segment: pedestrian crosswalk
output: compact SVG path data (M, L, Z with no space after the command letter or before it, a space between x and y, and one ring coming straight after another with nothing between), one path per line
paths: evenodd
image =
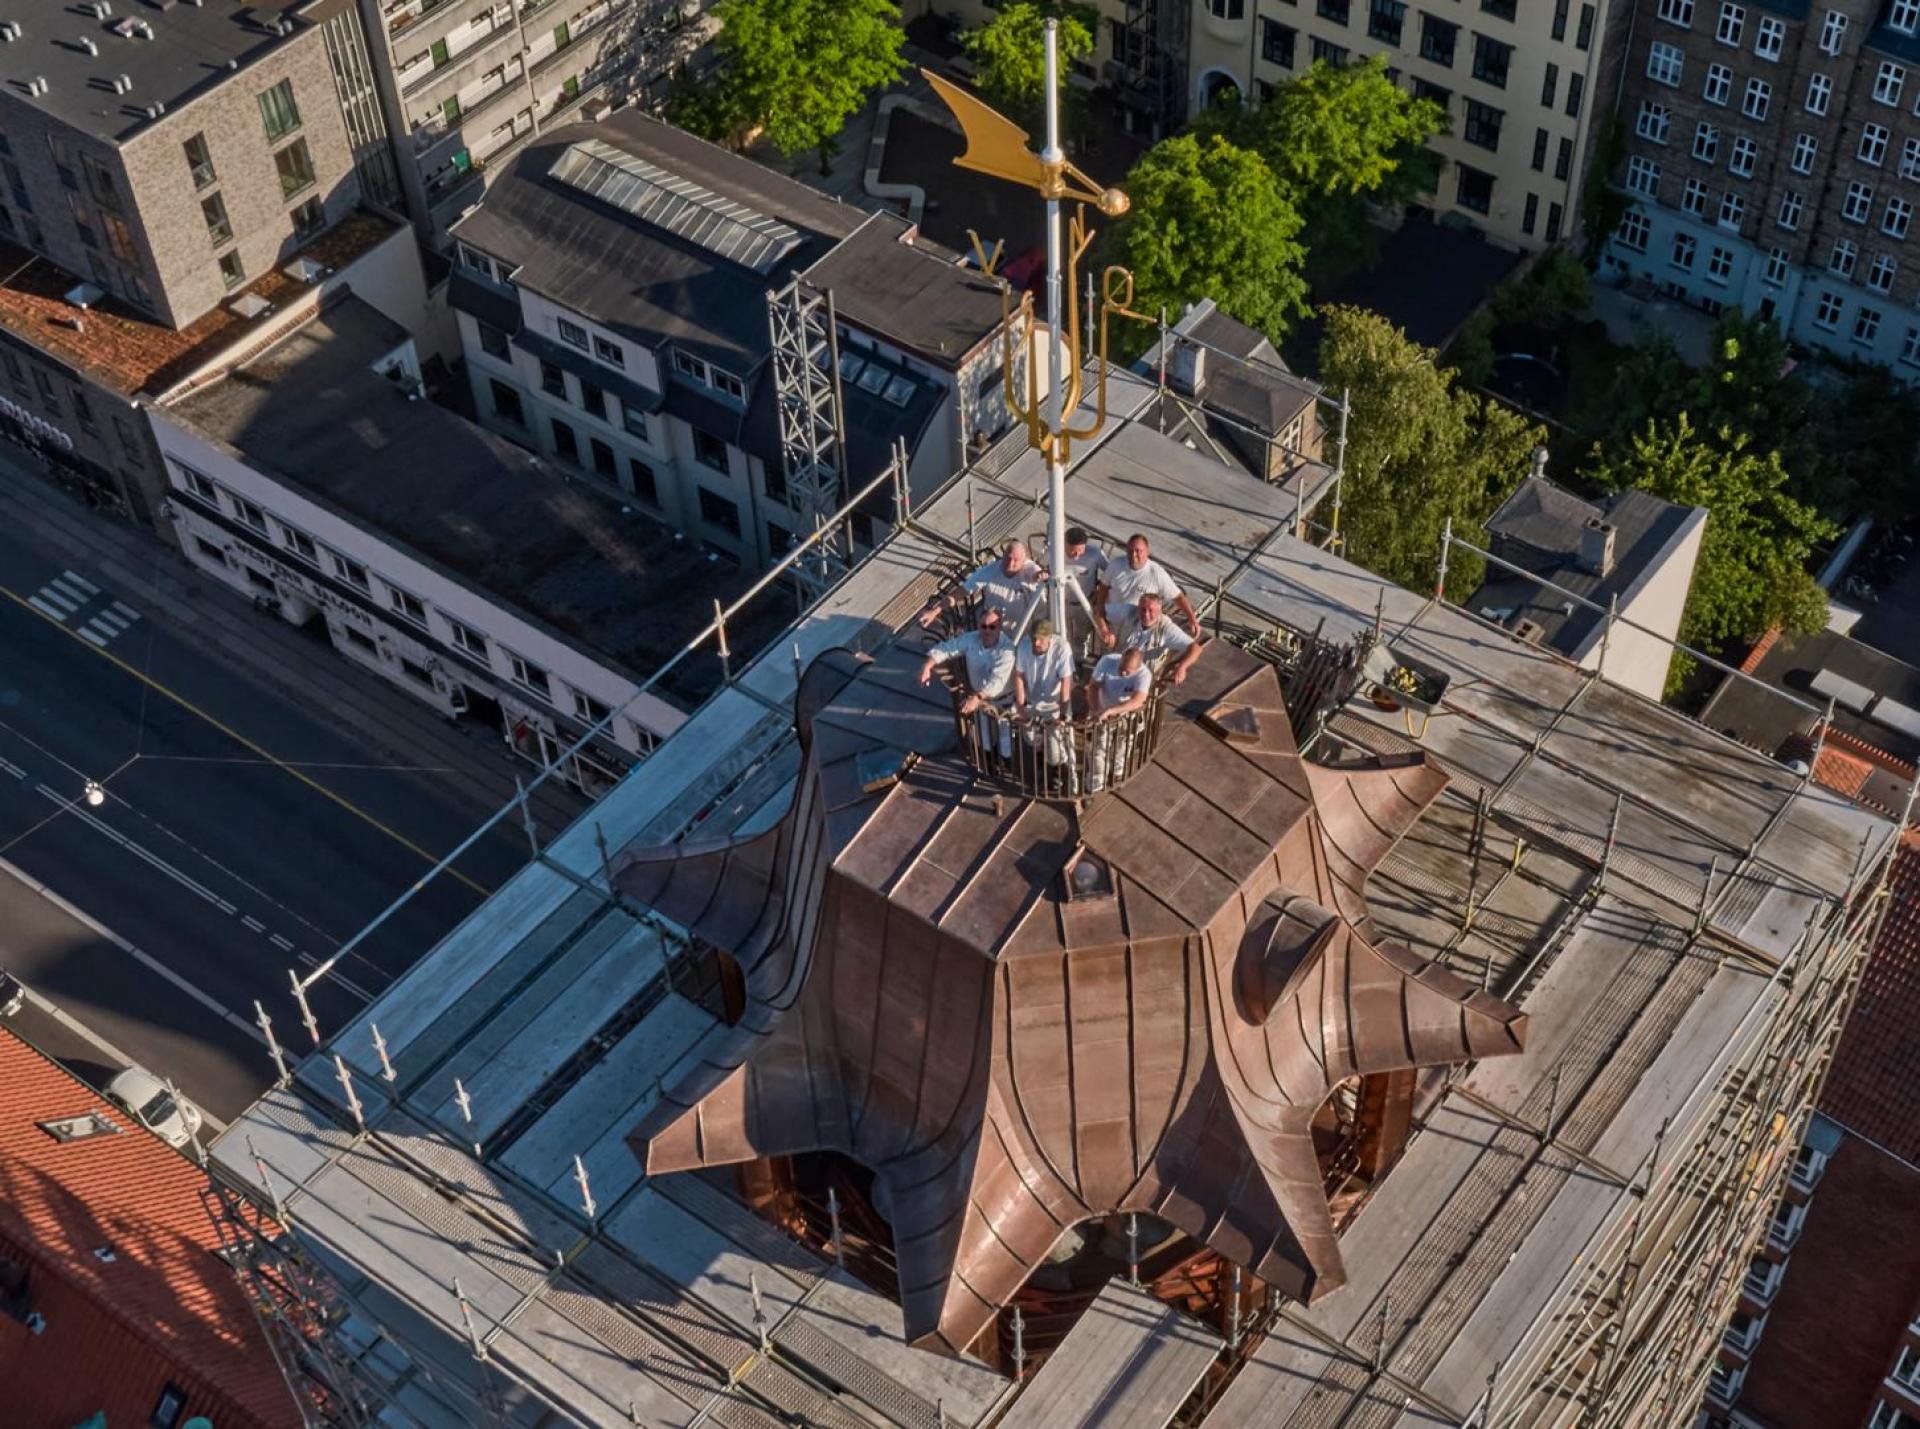
M66 571L42 585L27 602L45 615L76 630L82 637L98 647L105 648L141 618L136 611L75 572Z

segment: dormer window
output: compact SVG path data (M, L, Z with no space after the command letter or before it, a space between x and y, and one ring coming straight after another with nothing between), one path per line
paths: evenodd
M745 389L743 381L731 373L690 354L676 350L674 354L674 367L678 375L719 392L736 401L745 402Z

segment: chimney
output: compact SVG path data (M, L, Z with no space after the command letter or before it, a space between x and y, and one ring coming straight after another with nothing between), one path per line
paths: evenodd
M1167 340L1174 345L1168 368L1168 379L1173 388L1197 397L1204 391L1206 380L1206 349L1199 343L1170 333Z
M1580 534L1578 565L1584 571L1602 577L1609 575L1613 567L1615 554L1615 526L1597 517L1590 517L1585 521Z

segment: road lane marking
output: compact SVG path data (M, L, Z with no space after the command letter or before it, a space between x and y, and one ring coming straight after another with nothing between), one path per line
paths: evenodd
M280 934L271 934L268 939L272 944L283 951L294 952L294 946L292 942Z
M90 595L99 593L100 588L78 573L71 570L64 570L60 578L73 584Z
M89 597L82 593L69 589L55 581L44 584L37 594L70 612L86 604Z
M169 699L254 754L265 760L416 855L432 869L437 869L443 860L367 811L247 737L174 690L101 646L101 655L125 673ZM21 607L32 609L79 639L81 634L68 628L60 618L35 605L33 597L23 596L11 588L0 584L0 593ZM450 865L443 872L485 899L494 891ZM425 885L425 879L415 879L408 891L409 895Z
M64 611L49 604L37 594L27 598L28 604L43 614L57 622L64 623L70 611Z
M80 630L80 635L96 646L104 649L107 643L107 639L97 633L89 626Z
M260 1044L265 1046L265 1038L253 1023L236 1015L210 994L127 940L5 858L0 856L0 870L31 889L57 908L161 977Z
M93 828L225 913L231 915L237 912L237 907L137 842L128 838L106 823L44 784L40 784L37 789L43 796L56 803Z
M251 916L243 915L241 919L243 926L254 933L266 933L266 925Z
M110 605L108 610L130 624L139 618L139 613L119 599L114 599Z
M22 779L26 777L26 771L3 758L0 758L0 771L4 771L17 779Z

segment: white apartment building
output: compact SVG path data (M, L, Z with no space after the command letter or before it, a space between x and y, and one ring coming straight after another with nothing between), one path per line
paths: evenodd
M525 453L421 398L413 339L358 298L345 297L224 378L148 410L171 490L169 505L180 545L197 567L302 625L321 620L336 650L444 713L490 727L526 758L544 765L595 726L602 734L562 771L586 793L598 795L683 721L682 711L654 693L638 694L643 672L699 628L677 629L710 608L711 584L691 552L673 550L598 494L564 482Z
M839 474L842 499L880 473L904 441L915 495L929 493L959 466L961 452L1000 432L1008 420L1001 393L1003 313L999 287L918 238L903 220L847 207L753 162L630 110L541 136L497 176L482 205L454 226L457 268L450 288L476 411L484 426L551 459L559 470L591 478L706 549L750 570L780 558L808 525L788 482L779 411L771 308L794 281L833 299L838 350ZM855 548L872 548L891 499L874 502L852 520Z
M1380 54L1401 84L1446 108L1452 129L1430 142L1446 163L1430 205L1440 216L1470 225L1509 247L1536 249L1575 233L1583 177L1590 158L1596 121L1603 124L1612 104L1618 35L1632 14L1631 0L1450 0L1417 6L1398 0L1200 0L1194 4L1190 46L1191 102L1196 110L1229 93L1258 103L1273 87L1306 71L1316 61L1342 65Z

